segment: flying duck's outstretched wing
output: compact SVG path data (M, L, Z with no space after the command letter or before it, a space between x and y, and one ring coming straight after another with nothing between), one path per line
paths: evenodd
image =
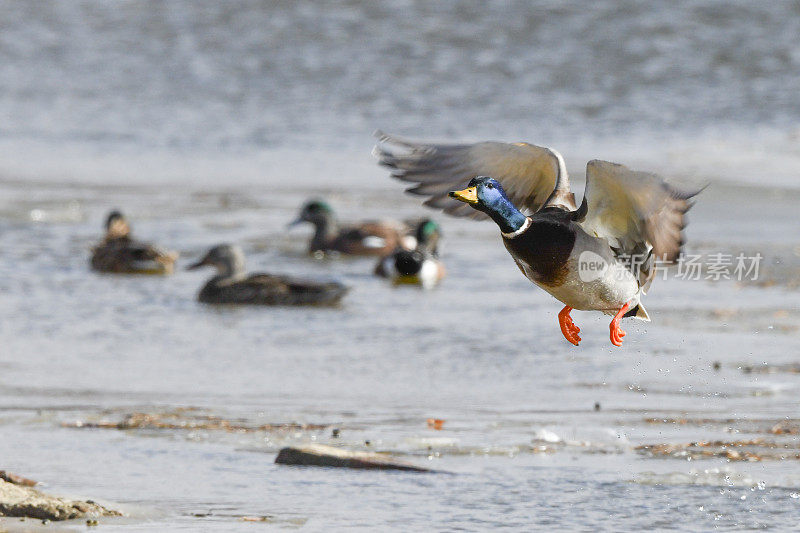
M454 216L484 219L486 215L457 200L448 197L448 192L465 188L470 179L480 175L492 177L501 183L509 198L518 208L535 212L545 205L561 205L573 211L576 207L574 197L569 190L568 176L561 155L554 150L525 143L480 142L473 144L428 144L405 140L376 131L378 141L373 152L381 164L391 169L391 175L397 179L418 184L407 189L409 193L428 197L424 204Z
M640 273L640 284L646 288L655 273L650 264L652 258L668 263L674 262L678 258L683 242L681 233L686 224L685 214L693 204L688 200L700 192L682 192L671 186L658 175L645 172L633 171L622 165L594 159L587 164L585 196L581 205L574 217L588 234L607 239L618 255L633 256L634 268L637 262L644 269Z

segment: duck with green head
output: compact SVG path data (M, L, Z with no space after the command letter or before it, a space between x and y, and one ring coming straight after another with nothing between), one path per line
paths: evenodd
M398 248L391 253L381 258L376 265L375 274L379 276L389 278L397 285L407 284L418 285L424 288L431 288L438 284L445 276L445 270L438 253L438 243L441 237L441 231L439 225L431 219L422 219L417 224L414 234L416 245L414 249Z
M656 273L656 261L668 265L679 257L686 212L691 206L689 199L700 191L688 193L677 190L655 174L633 171L619 164L596 160L588 162L586 190L580 208L576 205L562 156L553 150L524 143L487 142L456 145L418 143L379 133L379 142L374 152L382 164L390 168L395 178L418 183L407 192L428 197L424 205L442 209L450 215L492 219L499 227L504 245L522 272L527 278L565 304L558 316L562 334L571 344L578 345L580 329L573 323L570 313L573 309L599 311L613 316L610 326L610 341L619 347L625 334L619 324L624 316L650 321L641 301Z
M102 242L92 248L91 269L99 272L135 274L169 274L173 272L175 262L178 256L177 252L168 251L149 243L137 241L132 238L130 225L120 211L114 210L107 216L105 224L106 234Z
M311 223L314 227L314 233L309 243L309 254L334 252L348 255L367 256L381 256L390 252L403 243L404 235L408 229L404 224L394 221L366 221L358 223L344 225L340 224L332 208L328 203L318 200L313 200L306 203L302 208L297 218L291 223L290 227L303 223Z
M295 306L306 305L328 306L337 305L349 289L343 285L333 281L316 281L284 275L277 275L260 273L256 274L246 274L244 254L237 245L223 244L212 248L197 262L189 266L186 270L192 270L207 266L216 267L217 273L203 287L197 296L200 302L214 304L238 304Z

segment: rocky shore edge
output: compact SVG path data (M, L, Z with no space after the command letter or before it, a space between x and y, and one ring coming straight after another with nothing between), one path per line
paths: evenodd
M91 500L70 500L47 495L32 487L38 484L34 481L0 469L0 517L17 517L56 521L84 518L92 518L118 516L123 516L119 511L109 509Z

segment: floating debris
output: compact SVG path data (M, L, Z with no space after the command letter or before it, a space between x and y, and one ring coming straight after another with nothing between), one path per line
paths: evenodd
M195 414L187 414L186 409L164 413L149 413L137 412L126 415L122 420L117 422L105 421L95 422L87 421L65 422L61 427L77 428L130 430L135 429L199 430L214 430L230 432L246 432L296 430L321 430L327 428L330 424L285 423L250 425L211 415Z
M432 429L437 430L442 430L445 422L443 419L442 419L431 418L427 419L427 426Z
M735 419L722 419L700 418L678 418L666 417L662 418L656 417L649 417L644 419L644 422L650 424L661 424L684 425L717 425L728 424L742 421Z
M307 522L308 518L281 518L271 515L261 515L257 516L243 516L239 517L239 520L245 522L261 522L275 524L282 524L285 526L303 526Z
M751 373L770 374L785 373L796 374L800 374L800 363L777 364L775 365L765 363L760 365L741 365L740 368L742 372L747 374Z
M395 459L388 455L372 452L352 451L330 446L316 444L302 447L288 447L281 449L275 460L275 464L336 467L359 469L367 469L396 470L422 472L433 472L433 470L410 463Z
M776 424L769 429L769 433L777 435L795 435L800 434L800 425L796 422L785 421L781 421Z
M800 461L800 449L792 451L790 446L758 438L757 439L733 441L700 441L685 443L670 443L642 445L635 447L636 451L653 456L670 457L682 459L724 458L730 461L752 461L796 459Z
M240 518L241 521L250 522L270 522L274 521L274 517L267 515L265 516L244 516Z
M785 419L781 420L769 419L701 418L648 417L644 419L644 423L654 424L705 426L718 426L723 427L727 430L742 433L754 433L780 435L795 435L800 434L800 419Z

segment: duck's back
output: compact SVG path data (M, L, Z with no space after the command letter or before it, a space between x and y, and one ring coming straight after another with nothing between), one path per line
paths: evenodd
M92 269L100 272L121 273L159 274L164 274L172 272L175 256L150 244L135 241L127 236L113 239L107 239L93 249L91 264Z
M222 280L215 278L209 281L200 292L198 299L205 303L271 305L334 305L338 303L348 290L344 285L336 282L319 282L278 275L262 274L253 274L243 279L235 280Z
M334 239L328 247L346 254L371 256L388 254L401 244L404 226L377 222L368 222L345 228Z

